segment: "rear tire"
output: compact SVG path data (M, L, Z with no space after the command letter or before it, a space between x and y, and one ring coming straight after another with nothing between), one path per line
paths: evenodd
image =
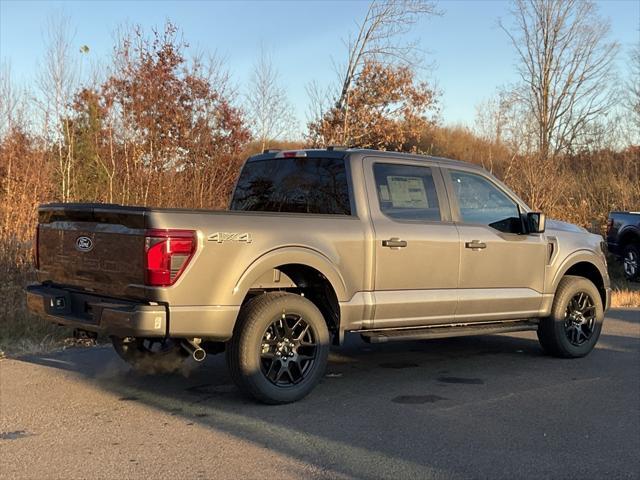
M541 320L537 332L540 343L546 352L551 355L564 358L576 358L585 356L593 349L600 335L604 318L604 314L601 296L595 285L586 278L574 276L565 276L560 282L556 292L550 316Z
M247 395L265 404L282 404L296 401L306 396L317 384L324 374L328 359L330 340L326 322L322 314L312 302L299 295L283 292L263 294L246 304L241 310L233 337L227 345L226 358L231 377L240 390Z
M150 339L129 337L111 337L113 347L117 354L135 370L141 373L150 374L160 374L173 373L180 370L189 355L180 345L179 341L173 339L155 338Z
M635 243L631 243L624 248L623 253L623 267L626 279L630 281L636 281L640 280L640 247Z

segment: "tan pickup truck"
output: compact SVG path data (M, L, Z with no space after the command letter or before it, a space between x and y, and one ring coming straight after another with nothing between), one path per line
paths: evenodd
M573 225L545 219L542 213L533 212L507 187L483 169L470 164L438 158L358 149L331 148L324 150L270 151L248 158L237 182L229 211L180 210L96 204L52 204L40 206L37 236L38 283L27 288L29 308L53 322L110 336L117 353L134 367L144 364L175 365L175 358L203 360L207 354L225 351L232 377L242 391L265 403L284 403L301 399L319 382L325 370L330 344L340 345L346 333L357 333L370 342L536 330L543 348L552 355L575 358L591 352L599 336L611 293L602 238Z

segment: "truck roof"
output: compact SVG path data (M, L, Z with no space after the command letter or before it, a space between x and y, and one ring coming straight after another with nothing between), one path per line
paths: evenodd
M348 155L352 156L354 155L396 158L400 157L415 160L420 160L434 162L445 166L474 168L480 170L484 170L481 166L468 162L440 157L409 153L362 148L330 147L323 149L299 149L285 150L269 149L260 154L253 155L247 159L247 162L257 161L276 158L287 158L284 153L297 153L301 157L321 156L325 158L343 158ZM301 155L302 151L307 155Z

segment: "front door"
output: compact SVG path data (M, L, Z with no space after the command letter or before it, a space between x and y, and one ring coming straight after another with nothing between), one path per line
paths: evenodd
M367 192L375 235L375 299L374 328L416 326L449 322L453 320L457 301L458 270L460 257L458 232L451 219L449 206L440 169L423 161L383 159L368 158L364 163Z
M520 207L512 197L489 177L472 171L452 169L444 169L443 173L451 194L452 211L460 236L460 267L459 298L456 314L456 322L527 318L537 316L541 304L548 247L544 234L524 234Z

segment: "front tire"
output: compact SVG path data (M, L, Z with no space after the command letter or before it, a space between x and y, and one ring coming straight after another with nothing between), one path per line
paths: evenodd
M626 279L630 281L638 281L640 278L640 248L637 244L633 243L626 246L623 251L623 267Z
M325 318L314 304L300 295L279 292L263 294L249 302L242 308L234 334L226 349L226 357L231 377L240 390L245 394L263 403L270 404L282 404L296 401L304 397L315 387L322 377L327 365L330 340Z
M574 276L565 276L560 282L556 292L550 316L541 320L537 331L539 340L545 351L551 355L564 358L576 358L585 356L593 349L600 335L604 318L603 304L599 291L593 283L586 278Z

